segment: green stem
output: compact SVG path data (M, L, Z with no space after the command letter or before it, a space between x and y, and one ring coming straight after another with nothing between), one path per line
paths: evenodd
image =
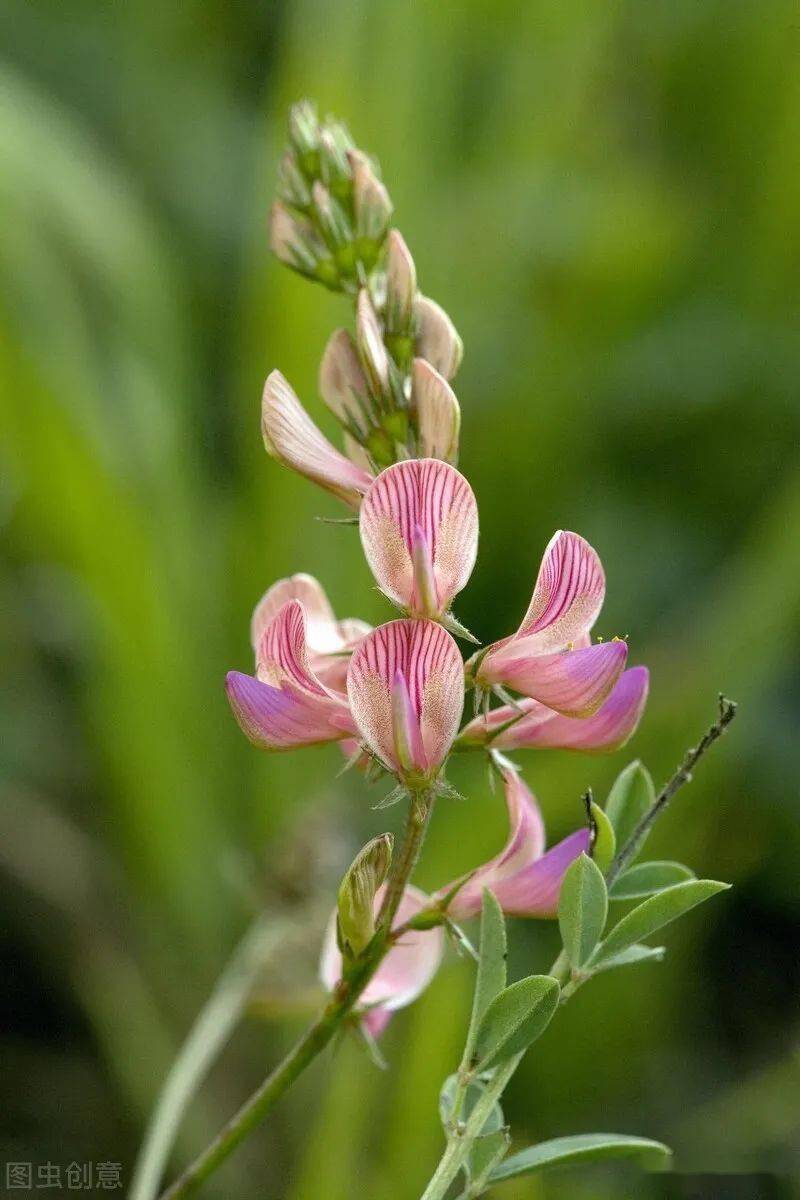
M432 793L426 791L412 795L403 843L394 863L379 917L379 932L362 955L346 971L335 992L322 1012L280 1063L228 1122L217 1136L171 1187L163 1193L161 1200L172 1200L192 1194L229 1156L259 1123L305 1069L325 1048L351 1012L391 945L388 934L406 885L416 863L430 816L433 799Z
M135 1166L128 1200L155 1200L181 1122L191 1100L243 1014L255 983L269 955L285 933L285 926L262 914L252 925L239 944L200 1013L171 1067L152 1115Z

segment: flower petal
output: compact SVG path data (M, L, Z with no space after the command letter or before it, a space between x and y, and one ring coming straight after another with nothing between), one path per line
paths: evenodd
M559 898L564 875L573 860L584 852L588 853L590 846L590 831L582 828L565 838L535 862L530 864L518 873L499 882L494 890L497 899L505 913L516 916L540 918L549 918L557 915Z
M475 563L478 539L478 516L476 500L468 482L455 468L436 459L401 461L381 472L363 500L360 517L361 540L367 559L379 585L388 597L411 612L426 616L438 616L447 610L453 598L466 584ZM435 612L427 611L416 576L413 558L415 538L418 542L420 530L427 546L436 590Z
M431 366L447 379L452 379L458 370L463 356L463 344L450 318L441 306L427 297L419 296L415 303L415 312L418 324L416 344L416 354L429 362Z
M379 1011L390 1012L406 1006L413 1002L428 985L439 967L444 947L444 931L440 927L425 931L408 931L390 950L359 999L359 1008L374 1011L373 1006L379 1006ZM342 958L336 943L336 912L334 911L325 931L319 970L322 984L329 992L334 989L342 974ZM405 890L394 923L394 929L406 922L429 903L429 898L417 888L408 885ZM375 911L377 916L385 889L385 884L375 894Z
M314 696L288 686L277 688L244 674L233 671L228 674L226 682L227 695L235 717L246 736L255 745L265 750L279 751L342 739L355 731L346 705L336 703L326 696Z
M514 876L544 855L545 833L543 820L537 802L518 772L509 765L501 768L509 821L509 838L503 850L474 872L452 900L448 911L457 920L477 914L481 909L483 889L488 887L497 894L501 882ZM446 895L453 885L451 884L440 890L439 895Z
M292 576L279 580L270 587L256 606L251 622L251 641L255 652L267 626L285 604L292 600L300 600L305 611L307 644L310 650L320 654L331 653L342 649L344 640L330 603L322 586L312 575L299 573Z
M347 680L347 690L354 718L364 740L370 748L390 769L403 773L403 766L397 744L393 701L398 675L402 676L407 690L411 714L419 727L424 761L415 762L414 767L430 779L435 775L449 752L457 732L463 706L463 662L454 638L441 626L427 620L398 620L379 627L361 641L352 654Z
M273 619L265 626L256 649L257 679L277 688L286 683L311 695L324 696L328 694L312 670L309 662L306 627L306 614L303 604L295 598L284 604Z
M340 329L332 334L325 348L319 372L319 389L324 402L338 419L353 426L365 436L369 430L366 414L370 407L367 385L354 341L346 330Z
M568 749L590 753L611 752L620 749L636 731L648 694L649 673L646 667L640 666L624 672L608 698L593 716L581 719L561 715L535 700L521 699L517 710L508 705L491 710L487 718L477 717L467 725L460 735L460 740L468 744L490 744L492 748L505 751L530 748L545 749Z
M501 683L567 716L587 717L595 713L609 694L622 673L627 655L627 645L623 640L600 643L584 649L539 655L534 645L531 650L528 638L514 639L486 656L479 668L480 682Z
M290 386L280 372L274 370L266 381L262 403L262 432L268 453L356 508L371 482L371 476L339 452L322 434L305 411Z
M566 647L591 629L602 606L605 593L605 576L598 555L585 539L570 531L557 531L546 548L539 571L530 605L514 638L536 638L536 646L540 653Z
M422 456L441 459L451 464L457 460L461 417L459 404L454 393L445 379L424 358L414 358L412 365L412 403L416 411L418 429L420 441L420 452Z

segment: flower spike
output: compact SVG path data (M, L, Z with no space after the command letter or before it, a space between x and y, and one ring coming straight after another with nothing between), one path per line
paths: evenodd
M426 620L398 620L379 627L361 641L352 654L347 679L347 691L354 719L364 742L374 755L404 781L417 785L434 781L455 739L463 707L463 664L456 643L442 626Z
M468 581L476 558L478 537L478 513L474 493L465 478L454 468L436 459L407 460L389 467L378 476L364 499L360 515L361 540L367 559L381 589L391 600L413 615L439 618L446 614L452 600Z
M509 819L509 836L506 846L499 854L477 869L455 893L448 906L448 914L458 921L480 913L483 889L488 888L493 892L502 908L509 915L548 919L556 914L563 875L572 861L590 848L590 830L586 828L577 831L546 852L544 824L536 801L519 774L507 761L496 757L503 784ZM452 883L439 891L439 896L445 896L454 889Z
M315 482L353 507L358 508L361 497L368 489L372 481L370 474L340 453L322 434L305 411L288 383L279 371L273 371L265 383L262 404L262 431L267 452L286 465Z

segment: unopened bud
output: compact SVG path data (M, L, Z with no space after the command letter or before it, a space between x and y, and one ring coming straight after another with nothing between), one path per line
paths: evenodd
M279 164L278 172L279 180L279 197L288 204L304 209L308 207L311 198L311 194L307 183L292 151L286 151Z
M352 140L345 126L338 122L328 120L322 126L319 133L320 171L322 180L331 192L341 200L348 198L352 190L352 170L348 155L353 146Z
M352 232L346 216L341 207L323 184L318 181L312 186L312 199L324 236L331 247L336 248L347 245L352 239Z
M456 396L444 377L435 370L427 360L415 357L412 366L412 406L415 412L419 439L419 452L422 457L438 458L453 464L457 461L460 429L460 409Z
M456 374L463 356L463 344L449 316L438 304L429 298L420 296L415 303L415 314L418 325L416 344L416 355L425 359L442 375L449 380Z
M282 202L276 201L271 208L269 222L270 247L275 255L284 263L302 274L319 280L335 290L339 287L339 273L327 248L309 221L292 213Z
M389 384L389 358L383 341L381 326L367 290L363 288L358 295L356 318L356 338L363 369L374 396L381 396L387 393Z
M416 271L414 261L402 236L397 229L392 229L387 240L386 274L386 326L389 333L395 335L404 335L409 333L412 327L417 289Z
M371 407L367 384L354 341L345 329L334 331L327 344L321 362L319 374L319 391L326 405L341 422L365 437L371 425L368 417Z
M376 246L383 241L392 211L392 204L387 190L378 177L373 166L365 155L358 151L351 151L349 156L353 177L354 203L357 237Z
M308 100L302 100L291 106L289 113L289 134L292 144L297 151L307 175L314 173L307 170L312 158L316 159L318 152L318 144L319 126L316 106Z
M346 958L355 958L363 951L375 933L375 918L374 914L375 894L387 876L392 857L393 841L392 835L388 833L375 838L366 844L356 857L343 878L338 893L338 937L340 950Z

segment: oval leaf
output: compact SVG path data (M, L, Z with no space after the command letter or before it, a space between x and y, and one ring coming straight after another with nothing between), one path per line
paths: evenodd
M454 1074L446 1079L439 1096L439 1111L442 1124L447 1132L451 1123L456 1092L458 1088L458 1076ZM466 1122L485 1091L483 1084L476 1080L467 1085L459 1117L459 1121ZM490 1110L479 1136L487 1136L503 1129L505 1124L502 1109L497 1101Z
M670 886L696 878L693 872L681 863L666 861L653 861L636 865L617 878L609 890L609 897L614 900L627 900L644 898L655 894Z
M619 953L608 958L604 958L597 965L592 967L592 974L627 965L633 965L647 961L662 961L666 953L666 947L654 947L638 944L634 944Z
M729 884L711 880L692 880L669 887L646 900L621 919L597 949L590 965L596 966L676 919L705 900L729 888Z
M571 863L565 874L560 893L558 917L563 946L572 967L579 968L589 959L601 936L607 919L608 901L605 881L599 866L583 853Z
M483 889L480 935L480 947L471 1018L465 1052L465 1061L470 1061L479 1025L489 1005L506 986L506 959L507 955L505 918L498 902L490 889Z
M606 805L606 813L614 829L617 847L623 848L642 817L654 803L655 791L651 776L641 762L636 760L623 769L612 786Z
M613 826L605 812L596 804L592 802L590 808L591 816L594 828L594 838L592 846L592 858L602 872L606 872L614 857L616 850L616 838Z
M484 1070L525 1050L546 1028L558 1005L560 990L557 981L549 976L530 976L513 984L496 996L487 1009L477 1032L473 1067L477 1071Z
M542 1170L550 1167L621 1158L638 1158L641 1166L647 1169L662 1169L672 1154L666 1145L649 1139L625 1135L599 1133L557 1138L540 1143L508 1158L490 1172L489 1181L494 1182Z

